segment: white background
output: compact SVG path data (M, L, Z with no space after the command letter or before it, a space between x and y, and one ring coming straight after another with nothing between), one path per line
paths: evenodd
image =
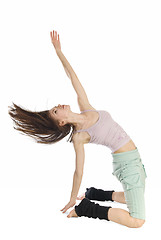
M108 238L117 239L139 239L160 234L160 202L161 196L160 165L161 157L160 153L161 117L160 112L161 48L161 8L160 1L152 0L103 1L85 0L78 1L70 0L51 1L47 0L9 1L5 0L0 3L0 43L0 53L1 69L0 73L1 85L0 103L1 137L0 176L0 239L4 240L13 239L40 239L81 239L104 239ZM132 229L112 222L84 217L78 218L66 218L71 209L65 215L60 211L69 201L72 188L73 175L75 167L75 153L72 143L66 142L70 135L55 145L45 145L38 144L32 139L21 134L13 128L13 123L8 114L8 108L13 102L27 109L39 111L47 110L58 104L69 104L73 112L80 113L77 101L77 97L51 42L49 33L53 30L57 31L60 36L62 51L70 63L80 80L88 96L91 105L98 110L105 110L109 112L115 121L119 123L130 136L138 148L147 172L145 199L146 199L146 222L142 228ZM86 144L84 174L79 194L85 191L86 187L94 187L109 190L122 191L122 186L112 174L112 161L111 150L102 145ZM108 202L101 202L101 205L123 208L127 210L126 205Z

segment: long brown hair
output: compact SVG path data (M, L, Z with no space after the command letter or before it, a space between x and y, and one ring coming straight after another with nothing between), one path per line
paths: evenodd
M10 116L14 122L16 126L16 127L13 128L31 137L36 140L37 143L50 144L55 143L59 141L69 134L72 128L72 133L67 141L68 141L72 142L72 138L75 128L76 127L72 124L66 124L63 126L59 126L58 121L51 119L49 112L49 110L38 112L33 112L25 109L13 103L13 106L9 106L9 110L8 112Z

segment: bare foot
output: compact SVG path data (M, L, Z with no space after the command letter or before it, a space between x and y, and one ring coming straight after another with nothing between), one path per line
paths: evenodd
M81 200L85 198L85 193L81 194L81 195L77 197L77 200Z
M73 209L69 214L67 217L69 218L72 217L78 217L78 216L75 211L75 209Z

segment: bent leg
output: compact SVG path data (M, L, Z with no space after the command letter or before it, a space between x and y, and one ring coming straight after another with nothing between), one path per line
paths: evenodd
M130 216L129 212L123 209L117 208L110 208L108 212L108 218L109 220L125 226L132 228L138 228L142 226L144 224L145 220L141 219L134 218Z
M144 224L145 220L141 219L133 218L135 217L130 216L129 212L126 211L122 209L117 208L113 208L109 206L108 207L104 206L100 206L100 205L90 201L89 199L85 198L80 202L81 203L77 206L75 206L75 212L70 213L70 216L68 217L75 216L79 216L79 217L83 216L91 218L97 218L115 222L128 227L134 228L138 228L142 226Z

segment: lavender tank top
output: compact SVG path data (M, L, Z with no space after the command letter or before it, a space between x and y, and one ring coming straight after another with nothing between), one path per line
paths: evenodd
M128 135L127 134L124 130L118 123L114 121L110 114L106 111L100 110L101 111L95 111L98 112L99 114L99 118L97 122L95 124L88 128L75 131L76 132L78 132L87 131L91 138L90 139L89 143L92 143L104 145L108 147L112 150L112 154L114 152L131 140L130 136ZM96 110L85 110L81 112L81 113L89 111L94 111Z

